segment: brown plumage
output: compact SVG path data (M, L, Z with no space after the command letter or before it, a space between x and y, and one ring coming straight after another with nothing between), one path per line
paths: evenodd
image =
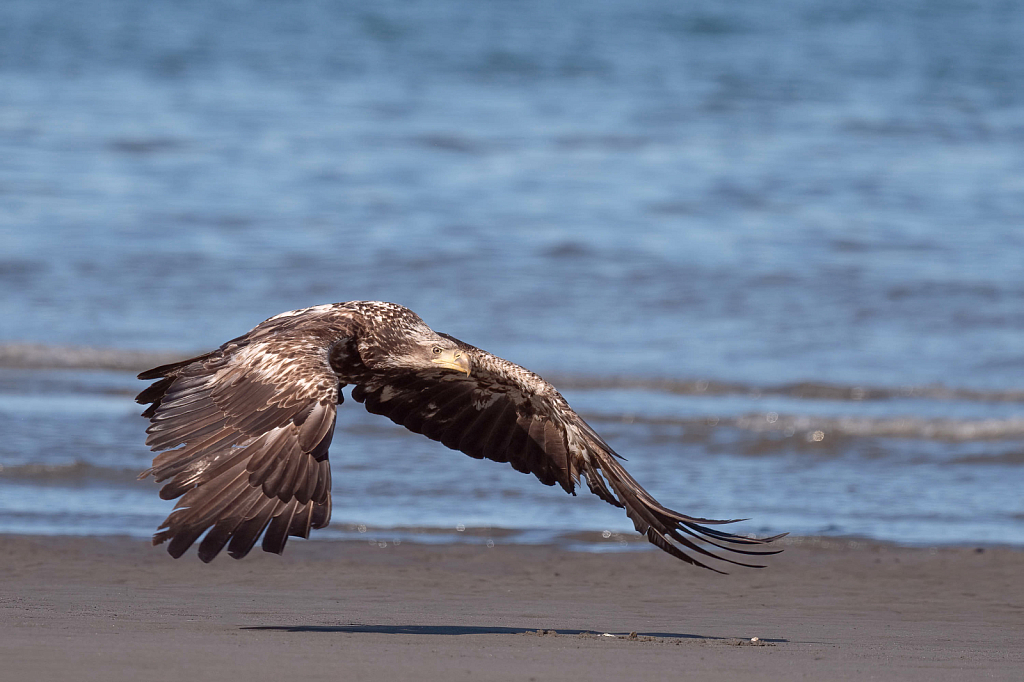
M204 534L197 555L209 562L225 547L233 558L245 557L261 536L264 551L281 553L289 536L307 537L312 529L327 526L331 513L331 478L328 455L343 387L353 384L352 397L368 410L475 458L502 462L573 494L582 474L593 494L622 509L651 543L683 561L714 570L692 554L742 565L752 565L710 552L711 547L749 556L777 553L749 549L780 537L757 539L738 536L703 526L734 522L687 516L663 507L624 470L615 451L569 406L555 388L530 371L427 327L411 310L388 302L355 301L291 311L272 318L208 354L145 371L138 378L156 381L138 395L137 402L150 405L142 415L151 420L146 444L159 453L142 477L152 474L162 486L161 498L180 500L154 536L154 545L168 541L168 552L177 559Z

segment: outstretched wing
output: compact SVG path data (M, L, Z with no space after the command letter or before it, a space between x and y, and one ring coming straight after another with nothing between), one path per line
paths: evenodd
M329 362L330 344L310 330L265 323L249 334L226 344L217 351L193 359L152 369L139 375L139 379L159 379L136 398L139 403L152 403L143 415L151 420L146 441L153 451L162 451L140 478L152 474L158 482L168 481L159 492L163 499L181 498L153 538L154 545L169 541L168 552L177 559L209 528L198 549L199 558L208 563L227 545L229 555L239 559L249 553L262 533L264 550L281 554L289 535L308 537L311 528L327 526L331 513L331 479L328 456L340 394L339 381Z
M358 385L352 391L352 398L363 403L369 412L386 416L396 423L476 458L510 463L517 471L534 474L545 485L559 484L568 492L573 492L578 473L566 447L565 432L542 403L543 399L502 374L487 370L474 358L472 376L467 376L447 370L381 373Z
M749 547L770 542L783 535L763 539L743 537L702 526L737 522L686 516L661 505L625 471L613 449L578 415L551 385L530 371L443 334L458 344L472 359L473 369L470 376L449 372L413 372L381 374L357 386L351 395L372 413L383 415L411 430L473 457L508 463L521 472L534 474L545 485L557 484L573 495L582 473L591 491L607 502L624 509L638 531L654 545L685 562L719 572L683 550L743 566L760 567L713 553L709 547L743 555L775 554L779 551L752 551Z

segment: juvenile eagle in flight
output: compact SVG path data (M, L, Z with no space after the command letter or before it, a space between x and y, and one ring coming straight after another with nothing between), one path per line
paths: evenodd
M331 515L331 474L328 459L342 387L353 385L351 396L369 411L472 457L510 463L515 469L573 494L582 474L593 494L622 509L651 543L680 560L710 569L694 555L751 566L711 552L707 546L747 555L776 553L749 549L781 537L758 539L738 536L701 525L733 522L690 517L662 506L627 473L613 450L567 403L554 387L531 371L431 329L410 309L387 302L353 301L286 312L266 320L251 331L204 355L142 372L139 379L156 381L137 396L149 420L147 445L157 452L152 467L141 474L166 483L159 492L162 499L181 498L153 538L154 545L169 541L168 552L177 559L209 529L199 546L198 557L208 563L225 547L234 559L246 557L261 535L263 550L281 554L289 536L308 537L311 529L326 527Z

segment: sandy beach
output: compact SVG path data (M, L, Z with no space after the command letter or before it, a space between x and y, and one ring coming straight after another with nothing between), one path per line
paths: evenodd
M177 561L142 540L122 538L0 536L0 655L2 680L296 679L313 680L577 680L984 679L1019 680L1024 672L1024 552L1006 549L947 548L915 549L861 541L795 538L766 570L738 570L726 577L687 567L656 551L580 553L549 546L387 544L292 541L282 558L257 552L240 563L224 558L205 566L192 555Z

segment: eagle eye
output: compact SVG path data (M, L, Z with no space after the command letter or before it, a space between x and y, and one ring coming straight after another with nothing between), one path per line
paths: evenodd
M434 346L432 350L432 352L436 355L441 353L442 349L438 346Z

